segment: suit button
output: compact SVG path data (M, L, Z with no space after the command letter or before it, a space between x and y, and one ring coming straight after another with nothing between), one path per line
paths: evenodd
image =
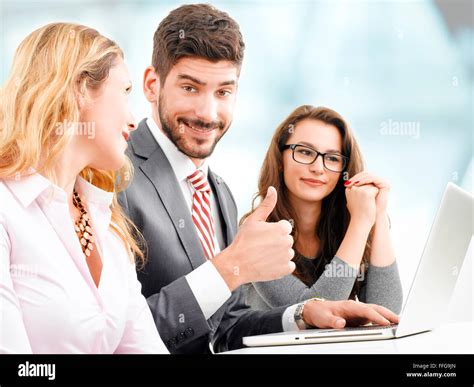
M179 333L176 337L177 342L179 343L185 340L186 338L185 331L184 333L183 331Z
M194 334L194 330L192 328L188 327L187 329L186 327L185 333L184 331L186 337L189 338L193 336Z

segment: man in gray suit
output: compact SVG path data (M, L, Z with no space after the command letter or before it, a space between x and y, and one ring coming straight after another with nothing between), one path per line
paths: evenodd
M155 34L152 65L146 69L144 77L144 92L152 107L152 116L142 121L130 137L129 154L135 169L134 177L127 190L120 195L120 203L146 239L146 265L138 274L144 294L152 311L159 333L171 353L205 353L241 348L243 336L290 330L304 329L306 325L322 327L341 327L347 323L373 321L382 325L397 321L397 316L381 307L346 301L338 302L311 300L303 304L277 308L267 312L253 311L246 305L243 284L280 278L294 270L291 230L290 222L266 223L266 219L273 209L277 199L275 190L271 187L265 199L239 230L237 226L237 208L231 192L223 180L210 170L207 158L231 124L244 45L238 24L225 13L208 5L199 4L182 6L172 11L160 24Z

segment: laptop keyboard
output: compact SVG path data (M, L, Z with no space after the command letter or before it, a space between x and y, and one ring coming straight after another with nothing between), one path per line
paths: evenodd
M363 326L355 327L351 327L343 328L343 330L349 330L347 331L356 330L371 330L386 329L390 329L395 328L399 325L397 324L392 324L387 326L373 325Z
M326 332L343 331L370 331L374 330L391 329L395 328L399 325L397 324L393 324L386 326L376 325L372 325L353 327L349 327L338 329L325 329L327 330L321 329L317 329L318 333Z

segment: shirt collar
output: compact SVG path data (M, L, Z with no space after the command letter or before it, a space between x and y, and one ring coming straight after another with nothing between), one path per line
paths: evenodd
M195 172L197 168L190 158L180 151L176 146L162 131L152 117L149 117L146 122L152 134L159 145L162 149L171 165L174 172L179 182L180 181L186 180L188 176ZM199 168L207 177L209 168L208 158L207 157Z
M13 179L3 180L18 199L24 207L28 207L31 203L39 197L45 195L49 195L55 200L67 202L67 199L65 191L37 172L31 167L26 174ZM88 182L79 175L76 180L75 187L84 198L87 203L92 203L109 206L112 204L113 192L108 192L101 189Z
M12 179L5 179L4 182L24 207L28 207L34 200L49 188L52 184L50 181L41 175L33 171L29 170L26 175L18 175Z
M102 189L90 183L83 178L78 176L76 180L75 188L88 204L92 203L109 207L112 203L114 194L114 192L109 192Z

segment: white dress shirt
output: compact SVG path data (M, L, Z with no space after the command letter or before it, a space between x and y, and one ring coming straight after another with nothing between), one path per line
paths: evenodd
M110 227L112 194L100 189L78 177L75 186L87 208L91 220L97 248L103 263L99 286L95 285L74 229L73 221L70 215L66 192L39 174L35 173L18 179L6 180L0 178L0 353L83 353L96 354L119 353L168 353L159 335L145 299L142 295L134 264L129 257L122 241Z
M230 298L231 294L230 290L222 277L211 261L208 261L187 275L186 279L206 319L208 319ZM195 189L187 179L187 176L191 175L197 168L190 158L180 151L175 145L160 129L152 117L149 117L146 122L153 136L162 149L169 162L176 176L185 199L190 213L192 213L192 202ZM225 247L225 243L222 230L223 226L221 223L215 196L211 189L211 211L217 240L215 254L219 253ZM299 330L293 318L296 304L286 309L282 319L283 327L285 331L295 330ZM207 177L209 169L208 159L204 159L202 164L199 168Z

